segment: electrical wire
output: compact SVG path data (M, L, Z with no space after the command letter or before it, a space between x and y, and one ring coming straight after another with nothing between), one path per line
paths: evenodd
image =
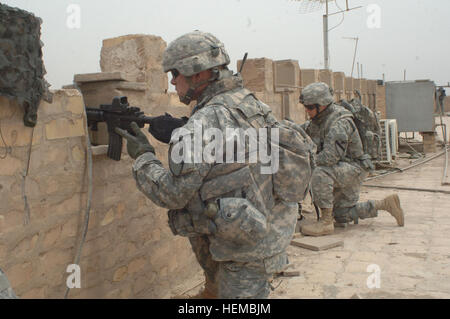
M337 25L332 28L328 30L328 32L331 31L336 28L342 24L345 18L344 12L342 12L342 18L341 20ZM335 4L339 9L339 10L343 11L339 6L337 2L337 0L335 0Z
M5 154L1 156L0 155L0 159L5 159L7 156L9 152L8 150L9 148L4 139L1 129L1 121L0 123L0 136L2 140L5 147Z
M90 215L90 210L92 198L92 190L93 186L92 179L92 152L88 129L87 125L87 121L85 121L86 143L87 150L88 182L88 192L87 205L86 209L85 214L84 226L80 242L75 259L74 264L79 265L82 250L87 234ZM64 299L67 299L70 290L69 286L65 293ZM85 112L86 119L87 116Z

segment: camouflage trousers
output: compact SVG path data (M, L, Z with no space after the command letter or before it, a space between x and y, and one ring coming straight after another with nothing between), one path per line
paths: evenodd
M209 251L209 240L207 236L189 237L191 245L199 263L204 270L206 282L204 289L221 299L262 299L267 298L270 292L270 286L269 281L274 273L269 272L267 267L268 260L260 260L249 262L237 262L233 261L219 262L212 259L212 255ZM281 254L271 257L269 262L280 264L276 268L280 269L288 263L286 252ZM271 270L275 267L269 267Z
M339 162L334 166L330 167L320 166L316 167L313 172L311 182L311 187L313 195L313 200L316 205L321 208L332 208L334 217L337 222L342 223L353 221L358 224L358 219L371 218L378 216L374 201L370 200L366 202L358 203L361 186L368 173L364 170L356 165L345 162Z

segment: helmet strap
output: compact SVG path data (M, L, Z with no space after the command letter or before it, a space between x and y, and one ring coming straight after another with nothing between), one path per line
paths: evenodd
M212 69L212 75L209 79L199 82L195 84L192 83L192 76L190 77L186 77L186 80L189 85L189 89L183 97L180 97L180 101L185 104L188 105L190 104L194 96L195 92L196 89L206 83L211 82L215 80L219 77L219 71L217 68L213 68L215 69Z

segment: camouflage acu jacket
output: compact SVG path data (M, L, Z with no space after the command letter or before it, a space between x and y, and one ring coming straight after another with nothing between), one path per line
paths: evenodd
M213 202L219 203L221 220L216 219L216 223L224 229L208 236L210 241L210 251L214 260L221 261L230 260L243 262L264 259L283 252L289 244L295 227L297 208L297 203L286 203L275 199L273 194L272 175L260 173L261 163L221 163L216 160L212 162L191 160L196 156L193 142L190 160L175 164L171 152L185 140L195 140L196 128L200 125L203 130L214 129L224 133L227 128L238 128L239 124L233 117L229 109L238 107L241 112L264 124L265 120L276 121L267 105L260 102L247 90L243 86L241 77L225 70L219 79L208 86L203 93L188 122L183 128L182 138L172 136L169 152L169 161L170 171L164 168L154 154L146 153L137 158L133 166L133 173L139 189L158 206L170 209L184 209L195 219L199 214L203 214L206 204ZM206 145L208 138L203 136L201 145ZM242 211L247 212L250 217L244 219ZM241 241L243 232L247 231L245 239Z
M336 104L332 104L312 120L306 122L302 125L304 129L317 146L316 164L320 166L334 166L340 161L352 162L359 165L359 159L364 155L362 143L356 126L352 118L352 114L344 108Z

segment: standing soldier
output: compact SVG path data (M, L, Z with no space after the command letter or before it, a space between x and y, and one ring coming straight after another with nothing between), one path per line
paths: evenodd
M169 152L169 170L165 169L155 155L154 149L140 130L134 125L136 138L118 128L117 132L127 139L128 154L134 159L133 172L138 188L157 205L168 209L169 226L174 234L188 237L198 261L204 271L206 279L205 289L199 297L208 298L266 298L269 294L269 281L272 275L283 270L287 263L286 250L293 235L298 207L296 203L282 201L275 196L271 174L262 174L260 159L255 163L232 163L217 160L217 153L213 162L204 160L201 154L196 154L194 145L189 159L179 162L174 160L173 151L180 148L184 141L194 141L187 146L196 144L194 130L199 124L204 131L210 129L221 132L224 136L227 128L235 129L256 126L265 127L276 121L269 107L256 99L252 93L244 88L240 74L234 75L227 67L230 59L222 43L212 34L196 31L184 35L171 42L163 54L163 67L165 72L171 72L173 84L182 102L188 105L193 99L197 102L187 123L172 135ZM208 141L204 136L199 145L204 146ZM195 161L199 155L201 160Z
M369 170L374 168L369 156L364 154L362 142L351 112L334 103L330 88L326 83L319 82L310 84L304 88L300 97L300 102L304 105L311 120L301 125L317 146L316 164L311 181L311 185L314 203L319 207L322 215L321 220L316 223L302 226L301 232L305 235L316 236L331 235L334 231L333 216L337 223L347 223L353 221L356 225L359 219L378 217L378 210L388 211L396 220L399 226L404 226L404 216L398 195L394 194L382 200L374 200L358 203L360 190L362 183L367 176Z

